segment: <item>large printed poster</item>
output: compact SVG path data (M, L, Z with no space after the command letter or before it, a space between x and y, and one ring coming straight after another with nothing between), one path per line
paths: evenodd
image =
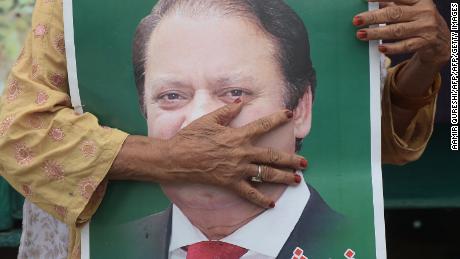
M308 158L310 165L303 173L302 183L296 187L268 184L255 185L258 189L278 199L275 209L262 210L226 190L211 186L186 183L157 185L153 183L111 182L101 206L82 236L82 258L186 258L195 252L195 244L209 240L218 241L207 250L218 249L224 243L239 247L238 258L385 258L385 247L380 160L380 85L379 56L373 43L367 44L356 40L351 20L354 15L373 6L359 0L322 1L276 0L194 0L126 1L114 0L109 3L81 0L65 2L66 43L72 102L77 111L94 113L103 125L115 127L130 133L165 139L170 138L187 124L241 97L247 104L231 126L239 127L284 108L294 110L294 121L258 140L257 145L298 153Z

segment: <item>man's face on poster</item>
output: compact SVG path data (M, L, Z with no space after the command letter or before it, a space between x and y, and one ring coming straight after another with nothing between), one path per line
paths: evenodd
M239 127L285 108L286 91L284 78L279 65L275 57L277 48L271 39L251 21L239 17L199 16L191 17L173 14L164 18L154 30L147 47L145 70L145 93L144 100L147 116L149 136L162 139L168 139L174 136L178 131L197 119L241 97L245 105L240 115L231 123L229 127ZM211 209L223 206L229 206L233 203L242 202L241 198L221 188L196 184L166 184L161 186L167 196L178 206L191 206L195 208ZM274 148L291 153L295 152L295 138L305 138L309 131L311 122L311 91L307 91L294 111L294 120L257 140L255 145ZM269 195L280 195L284 189L278 185L264 184L256 188Z

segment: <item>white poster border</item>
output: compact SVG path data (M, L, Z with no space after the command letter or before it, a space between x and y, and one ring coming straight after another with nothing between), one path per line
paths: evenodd
M67 66L67 71L69 84L69 88L71 100L72 105L76 113L83 114L83 108L81 103L81 99L79 91L77 72L74 38L73 13L73 7L72 0L64 0L63 4L64 35L65 39L66 54ZM90 245L89 222L82 227L81 234L81 259L90 259Z
M382 81L381 75L383 67L381 67L381 55L377 48L381 41L370 41L369 46L370 98L371 133L371 159L372 181L373 197L374 217L374 221L376 249L376 259L387 259L386 248L384 209L383 184L382 178L381 155L381 79ZM374 3L369 3L369 10L375 10L379 8L379 2Z

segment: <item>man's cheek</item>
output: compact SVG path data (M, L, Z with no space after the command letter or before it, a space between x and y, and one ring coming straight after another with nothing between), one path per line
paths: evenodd
M290 122L274 129L260 137L256 140L255 145L261 147L268 147L275 148L287 152L295 152L294 122ZM281 105L266 105L266 103L276 103L273 99L269 102L264 103L264 105L248 104L248 106L243 108L242 112L238 115L230 125L230 126L235 128L240 127L259 119L270 115L284 109Z
M162 118L163 116L159 117L161 118L153 119L148 121L148 128L149 136L152 137L162 139L169 139L175 136L177 132L179 132L181 128L183 121L183 119L171 117L167 118ZM167 117L169 116L165 116L163 117Z
M254 146L263 147L269 147L273 148L290 153L293 153L295 150L295 141L294 128L294 124L295 123L291 122L276 128L257 139Z
M264 105L264 106L248 104L246 107L244 107L240 114L230 123L230 127L236 128L241 127L257 120L270 115L283 109L282 107L277 107L274 105Z

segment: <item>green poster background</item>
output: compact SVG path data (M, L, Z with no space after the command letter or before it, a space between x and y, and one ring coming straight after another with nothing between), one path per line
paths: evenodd
M290 4L303 19L309 32L313 63L317 73L318 83L316 99L314 104L312 131L305 141L301 153L309 159L311 165L305 173L306 181L316 188L330 206L347 217L352 223L351 235L346 237L349 247L335 247L325 248L324 258L342 258L346 248L351 248L357 252L356 258L375 258L374 217L371 170L369 63L368 45L355 39L355 29L351 22L354 15L367 9L367 3L360 0L310 1L288 0ZM150 12L155 2L143 0L128 3L120 0L113 0L109 3L85 0L73 1L76 57L80 94L84 110L95 114L102 124L118 128L132 134L146 135L146 125L138 107L131 61L131 44L134 31L139 21ZM90 225L91 258L134 258L121 243L122 237L112 235L113 226L163 210L170 204L156 184L125 182L111 182L102 204Z

